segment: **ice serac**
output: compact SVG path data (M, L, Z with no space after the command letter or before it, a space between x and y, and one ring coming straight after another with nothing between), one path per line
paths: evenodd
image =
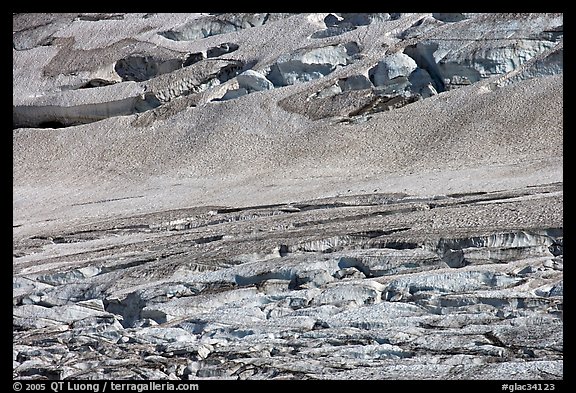
M298 380L476 379L552 381L560 386L563 375L563 14L405 13L199 13L13 14L13 378L19 380L203 380L207 379Z
M513 71L532 58L555 46L563 35L563 20L561 15L547 15L540 18L536 15L525 15L526 23L522 24L514 20L510 20L504 16L480 15L470 19L462 18L460 23L451 23L450 27L436 36L430 36L406 47L404 52L413 58L421 68L426 69L435 80L435 88L442 91L474 83L498 75L502 75ZM490 31L477 28L485 20Z
M274 85L279 87L312 80L320 78L329 74L338 68L346 66L351 62L359 51L358 45L354 42L310 49L300 50L290 54L281 56L270 68L267 77Z
M50 127L55 128L88 123L112 117L129 115L146 110L159 104L155 97L146 94L144 88L134 83L126 83L124 84L115 84L99 88L98 91L91 89L71 90L64 92L27 100L27 102L20 102L13 107L13 124L15 128L22 127Z
M228 14L224 14L203 16L197 19L172 29L164 31L160 31L158 34L170 40L179 41L192 41L212 36L229 33L244 29L264 25L270 18L270 14L263 13L253 14Z
M252 70L246 70L240 74L236 77L238 88L228 90L222 99L232 99L249 93L254 92L273 89L274 87L273 83L268 80L264 75L256 71Z
M332 372L338 378L350 378L350 366L376 367L374 375L409 379L413 377L398 370L392 374L379 374L390 366L421 367L417 371L422 378L431 377L430 362L447 367L457 361L468 372L478 371L494 379L494 363L506 363L519 374L548 379L550 375L534 373L531 362L548 362L557 373L562 362L562 300L563 230L555 226L493 232L485 229L492 219L482 215L482 202L490 202L498 214L510 214L509 205L492 201L525 196L516 205L518 219L526 220L534 201L558 190L558 185L505 193L487 193L479 197L465 196L419 199L420 203L440 203L444 212L438 216L434 209L409 209L411 198L370 194L309 201L297 205L253 206L248 208L173 212L171 222L158 222L165 217L157 214L123 219L93 232L90 242L101 242L122 228L133 228L117 236L132 240L102 261L99 248L85 247L86 267L69 270L58 267L75 258L74 254L49 257L39 273L26 272L25 261L38 257L27 253L26 240L19 243L22 255L17 260L22 269L14 279L15 371L17 375L39 377L56 374L76 378L84 376L127 378L134 373L170 378L163 364L179 365L173 372L177 379L234 378L242 367L255 366L252 374L241 373L241 378L290 377L303 374L320 379ZM89 372L76 366L87 354L40 337L32 338L23 335L40 328L54 336L91 345L98 340L100 350ZM408 226L418 222L454 216L466 204L469 216L481 220L464 230L447 225L425 230ZM133 360L153 348L155 357L126 369L108 367L118 354ZM132 242L145 233L151 235L140 240L144 255L129 257ZM55 354L66 353L67 360L58 368L51 367ZM49 236L63 244L78 238L77 234ZM294 225L278 238L278 226L286 219ZM227 236L207 236L216 228ZM202 240L190 248L190 235ZM253 237L255 223L261 236ZM45 352L31 352L36 345ZM98 269L89 263L98 260Z
M416 62L409 56L402 53L397 53L388 55L369 71L370 79L376 88L392 84L395 79L401 77L407 78L412 72L416 70L417 66Z
M399 14L379 13L331 13L323 18L323 22L326 28L321 30L315 31L311 36L311 38L324 38L336 36L352 31L361 26L366 26L371 24L399 18Z

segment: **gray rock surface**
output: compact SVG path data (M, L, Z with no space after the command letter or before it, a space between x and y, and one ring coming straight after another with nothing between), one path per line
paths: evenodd
M418 379L562 380L563 370L563 14L384 13L380 14L147 14L13 14L13 377L20 379Z

